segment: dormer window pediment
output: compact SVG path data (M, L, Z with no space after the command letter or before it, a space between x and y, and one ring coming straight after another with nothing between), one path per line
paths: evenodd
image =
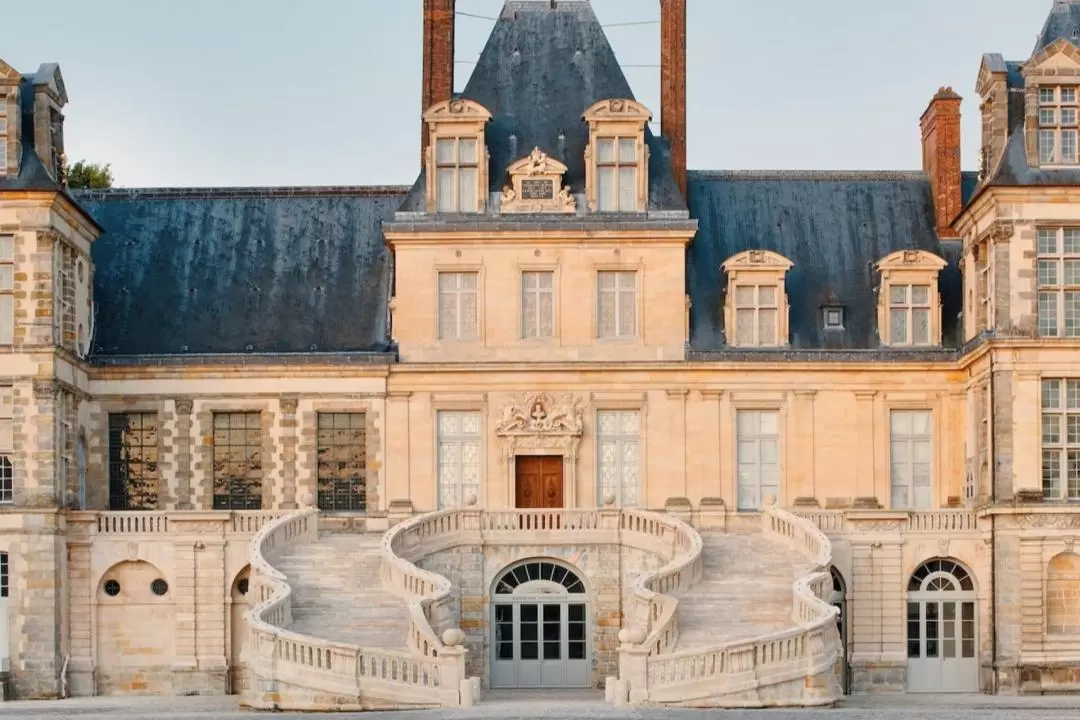
M482 213L486 210L487 200L489 156L485 142L485 126L493 117L482 105L466 99L457 99L436 104L423 114L428 128L429 144L425 158L427 177L427 210L433 213Z
M19 85L21 81L21 75L0 59L0 177L18 174L18 133L20 109L19 104Z
M938 290L938 275L948 265L942 258L923 250L903 250L891 254L877 264L876 269L882 275L878 303L878 321L879 335L883 345L895 347L934 347L942 345L941 300Z
M791 261L776 253L763 250L748 250L730 258L721 266L727 277L727 290L724 309L725 324L728 344L737 347L783 347L789 344L789 308L786 290L786 274L794 266Z
M572 194L570 186L563 186L563 179L567 170L567 166L555 159L550 157L538 148L534 148L530 155L515 162L508 169L510 184L504 187L502 195L501 213L576 213L576 202Z
M590 141L586 151L586 194L590 211L596 212L646 212L648 205L648 171L649 153L644 141L644 128L652 118L652 112L632 99L609 99L593 104L582 117L589 125Z

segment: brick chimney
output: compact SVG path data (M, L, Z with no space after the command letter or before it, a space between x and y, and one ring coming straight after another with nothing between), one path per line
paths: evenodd
M451 99L454 91L455 23L455 9L456 0L424 0L423 21L423 80L421 113L438 103ZM425 126L422 130L422 158L428 144L428 133Z
M661 10L661 133L670 143L673 174L684 196L687 194L687 135L686 90L687 61L686 46L686 0L660 0Z
M949 87L939 89L921 118L923 154L923 167L930 177L938 235L942 237L957 237L952 225L962 209L961 166L961 115L960 110L962 98Z

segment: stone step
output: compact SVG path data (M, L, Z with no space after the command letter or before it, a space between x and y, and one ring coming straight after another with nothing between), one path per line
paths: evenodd
M371 648L405 649L409 620L405 601L383 588L380 575L380 535L354 534L323 534L316 543L295 547L276 562L275 566L284 573L292 589L293 630L322 639L358 645Z
M680 633L677 650L703 649L779 631L792 627L792 582L810 566L801 555L787 547L756 534L703 533L703 574L698 584L687 593L679 595L678 620Z

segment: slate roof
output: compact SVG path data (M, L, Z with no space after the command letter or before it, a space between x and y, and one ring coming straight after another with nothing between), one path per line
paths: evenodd
M1075 45L1080 46L1080 0L1055 0L1052 8L1042 30L1039 35L1032 55L1037 54L1057 40L1065 38Z
M461 96L483 105L494 116L486 130L486 141L490 154L490 192L499 192L507 182L506 168L536 147L569 166L564 180L578 193L585 191L585 148L588 143L588 127L581 117L594 103L611 98L635 98L594 10L587 0L560 0L556 3L521 0L507 0L484 49ZM671 174L668 143L646 128L646 141L651 152L649 210L686 210L686 205ZM423 182L419 182L402 210L417 211L423 210Z
M872 266L894 251L917 248L939 255L951 263L939 278L943 302L944 344L953 348L959 344L958 315L963 304L957 260L959 242L941 243L936 235L929 178L923 173L807 172L691 172L689 176L689 202L692 216L698 219L701 227L687 254L687 279L691 302L691 349L699 351L721 350L726 343L722 309L727 279L720 266L731 256L749 249L772 250L795 263L787 275L792 349L878 349L876 287L879 281ZM824 331L821 308L835 299L845 307L844 331Z
M398 187L361 188L134 190L80 192L77 197L107 230L93 245L95 320L92 354L97 358L143 355L257 353L387 352L387 309L393 265L382 235L381 222L392 215L408 188Z

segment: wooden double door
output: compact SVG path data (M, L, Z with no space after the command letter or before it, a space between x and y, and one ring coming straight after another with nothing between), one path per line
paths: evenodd
M516 507L523 509L558 509L564 507L564 493L563 474L564 458L560 456L517 456L516 461L516 487L515 491Z

